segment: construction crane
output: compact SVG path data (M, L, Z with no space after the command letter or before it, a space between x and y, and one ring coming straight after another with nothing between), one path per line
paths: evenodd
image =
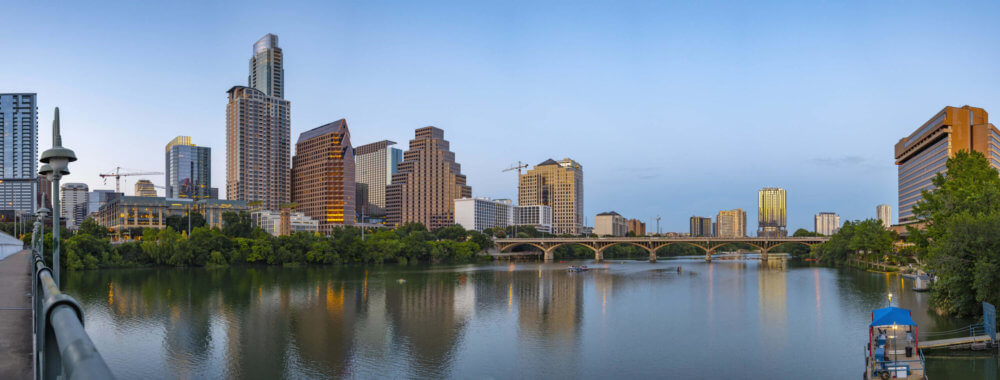
M518 189L519 187L519 183L521 175L521 170L528 167L529 165L518 160L517 165L508 168L501 171L504 172L509 172L517 169L518 175ZM514 238L518 237L517 236L517 230L518 220L514 220L513 226L514 228Z
M120 178L124 176L154 175L163 175L163 172L122 172L122 167L117 167L113 172L98 174L104 180L105 185L108 177L114 177L116 182L116 193L120 193Z

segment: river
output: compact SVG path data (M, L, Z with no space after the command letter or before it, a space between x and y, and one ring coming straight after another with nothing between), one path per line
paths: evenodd
M858 379L862 372L870 310L888 305L887 293L893 293L892 305L911 309L921 331L944 331L971 323L927 313L928 294L911 292L912 282L897 275L821 267L779 265L763 266L755 261L717 261L707 264L698 257L651 262L617 261L594 265L586 273L566 273L567 263L530 263L446 266L380 266L142 269L71 272L65 275L64 288L84 306L86 329L118 378L425 378L643 378ZM996 379L999 368L995 355L932 354L927 361L929 379Z

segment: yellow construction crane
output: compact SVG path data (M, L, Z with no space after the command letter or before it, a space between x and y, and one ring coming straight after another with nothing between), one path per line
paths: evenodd
M122 172L122 167L117 167L113 172L98 174L104 180L105 185L108 177L114 177L116 182L116 193L120 193L120 178L124 176L154 175L163 175L163 172Z
M520 161L518 161L516 166L513 166L503 170L502 172L506 172L516 170L518 171L519 179L520 177L522 168L527 168L529 165Z

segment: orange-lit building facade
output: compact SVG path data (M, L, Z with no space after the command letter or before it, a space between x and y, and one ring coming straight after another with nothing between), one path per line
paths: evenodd
M918 221L912 209L921 198L921 190L930 190L934 188L932 181L936 174L945 171L947 159L954 156L959 150L977 151L983 154L993 167L1000 168L1000 131L988 121L988 114L984 109L970 106L956 107L949 106L941 110L909 136L902 138L895 146L895 161L898 171L898 215L900 224L910 224Z
M355 223L356 192L355 187L355 160L348 126L344 118L313 129L301 134L296 144L296 153L292 160L292 202L296 204L296 210L311 218L319 221L319 229L321 233L329 234L334 226L351 225Z
M409 141L409 149L403 153L403 159L386 190L387 225L398 226L410 222L420 222L430 229L445 227L455 223L455 211L454 200L471 197L471 187L466 184L466 177L462 173L448 142L444 138L444 131L438 128L430 126L415 130L415 139Z

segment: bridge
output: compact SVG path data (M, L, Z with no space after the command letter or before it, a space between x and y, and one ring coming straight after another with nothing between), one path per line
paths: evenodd
M498 238L493 240L497 250L502 255L516 247L526 245L534 247L541 251L545 260L550 261L554 259L554 250L560 247L570 245L578 245L586 247L595 252L595 261L603 261L605 250L612 246L623 244L636 246L646 249L649 253L650 262L656 262L656 251L673 244L686 244L694 246L705 252L706 260L710 261L715 250L727 244L744 244L760 249L762 260L767 260L769 251L784 244L800 244L808 247L828 241L829 237L735 237L731 238L715 237L569 237L565 238Z

